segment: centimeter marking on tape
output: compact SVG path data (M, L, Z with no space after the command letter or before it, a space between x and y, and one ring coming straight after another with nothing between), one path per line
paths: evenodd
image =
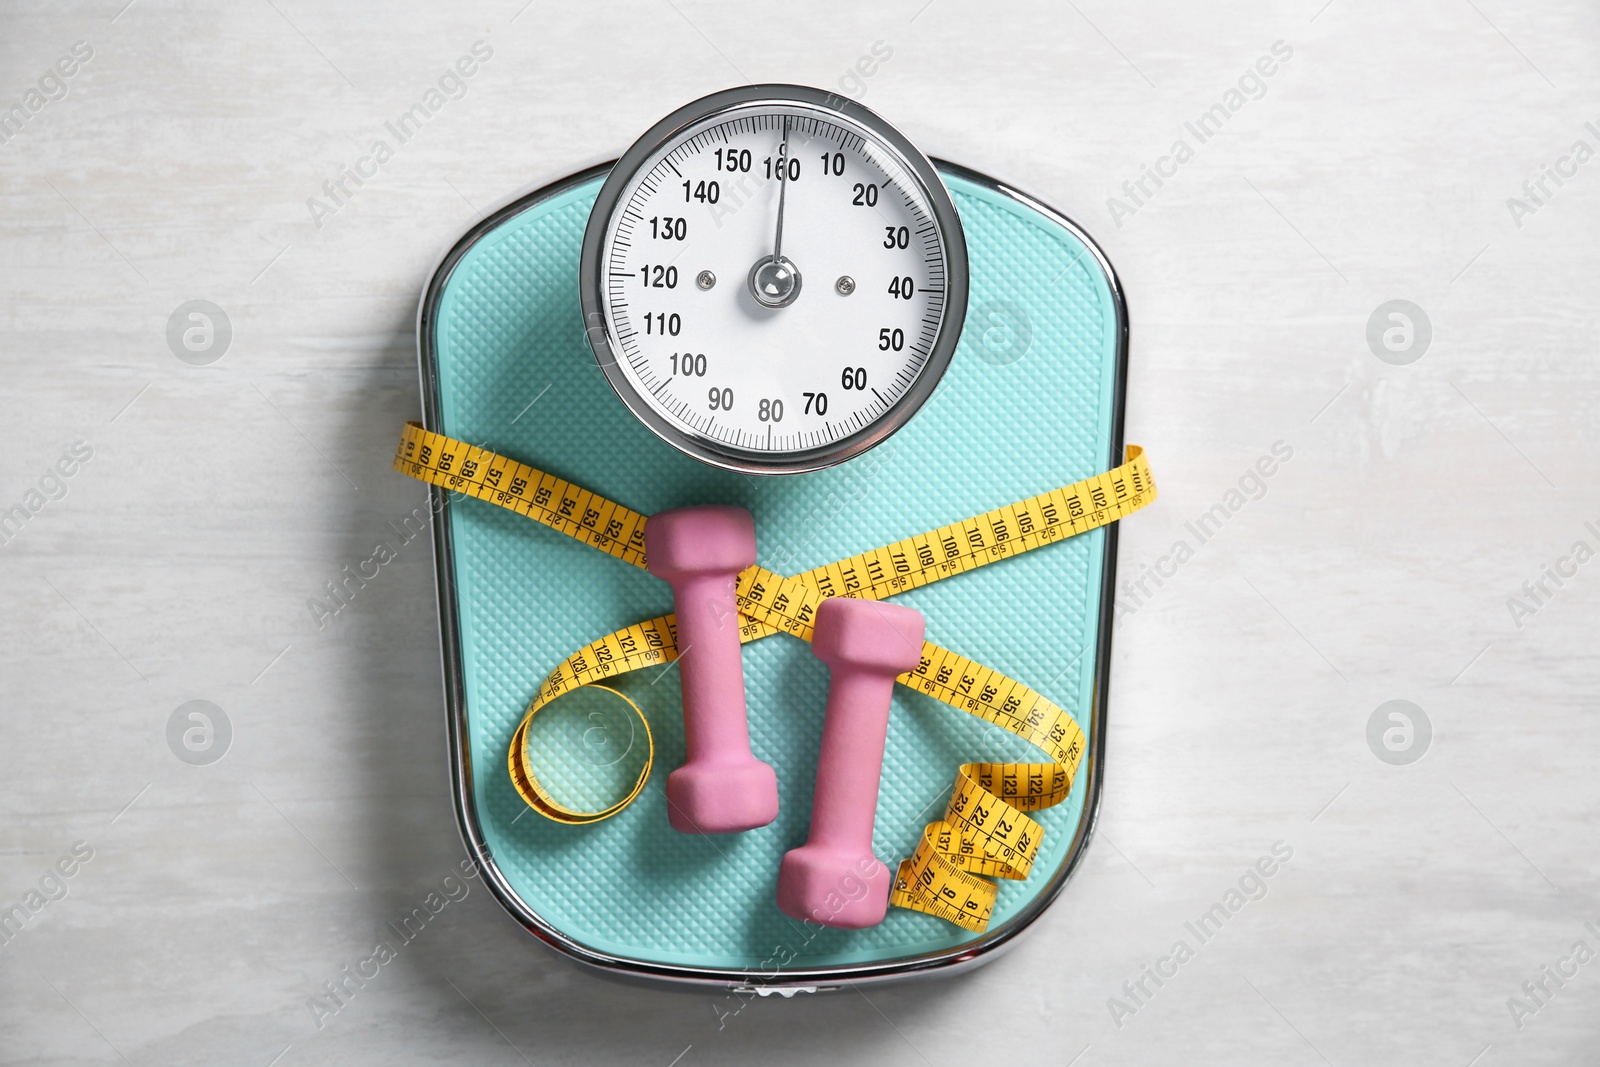
M645 568L643 529L647 517L571 483L519 462L427 430L410 421L403 432L392 466L403 474L510 509L635 566Z
M1045 809L1066 799L1087 746L1082 730L1067 712L1018 681L948 650L925 642L919 667L898 681L1020 736L1049 754L1050 763L971 763L961 765L943 818L927 826L918 846L898 871L890 902L982 932L991 917L997 886L979 876L1025 879L1038 853L1043 828L1024 812ZM742 643L784 632L810 641L817 606L831 595L881 599L1032 550L1120 519L1152 502L1157 492L1141 448L1129 445L1124 465L1086 480L787 578L756 566L740 574L730 614L736 613ZM513 510L635 566L644 567L643 528L647 517L546 472L409 423L401 437L393 465L403 474ZM597 821L620 811L638 795L650 771L654 748L630 794L599 812L581 812L556 802L532 772L526 741L530 717L560 695L648 666L671 663L678 655L674 617L668 614L611 633L570 655L542 681L513 738L507 761L513 783L526 802L552 820L574 824Z
M837 595L881 599L1032 550L1115 521L1154 498L1154 486L1140 448L1131 445L1125 466L1001 508L820 567L794 578L784 578L756 566L740 574L737 596L742 611L765 605L761 620L810 641L816 609L823 600Z

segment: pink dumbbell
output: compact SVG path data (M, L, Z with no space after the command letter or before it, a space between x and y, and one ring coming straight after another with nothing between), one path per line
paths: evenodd
M891 699L896 677L919 666L925 627L923 616L914 609L861 599L831 598L820 604L815 622L813 653L830 666L830 685L817 771L808 842L783 856L776 895L779 909L793 917L835 927L860 928L877 925L886 915L890 883L890 871L872 853L872 838Z
M766 825L778 815L778 795L775 771L751 753L742 670L738 618L734 594L738 573L756 561L754 522L749 512L733 506L701 506L671 510L649 517L643 530L648 570L671 584L674 595L687 762L668 776L666 788L671 826L684 833L722 833L742 831Z

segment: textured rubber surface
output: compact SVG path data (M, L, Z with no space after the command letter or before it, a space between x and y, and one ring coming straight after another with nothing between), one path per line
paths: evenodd
M500 224L468 250L445 284L435 335L442 432L512 456L644 512L702 503L739 504L755 515L761 563L786 574L799 571L1088 476L1107 467L1115 390L1118 323L1109 281L1076 237L1043 214L956 176L946 175L966 230L972 274L965 336L940 387L919 414L889 442L842 467L810 475L756 478L718 471L675 452L637 423L611 391L583 337L577 286L578 247L600 179L538 202ZM670 588L660 580L487 503L464 499L450 509L477 815L494 857L526 905L565 935L595 950L643 961L729 969L758 967L780 942L802 943L773 901L780 858L805 838L829 675L803 643L778 634L743 650L753 751L778 770L782 810L774 824L744 834L696 838L669 830L661 785L684 756L676 669L637 672L617 683L648 715L658 750L653 778L633 807L587 828L557 825L526 809L506 776L506 745L537 682L565 655L615 628L671 610ZM1089 732L1105 531L1097 531L896 598L926 614L929 639L1012 675L1058 702ZM1037 750L997 728L903 687L895 688L873 846L892 870L943 807L959 762L1042 758ZM559 776L564 798L599 800L638 771L625 707L590 713L602 696L542 735L574 747ZM939 920L893 907L882 925L861 931L823 930L805 942L793 967L882 962L963 945L975 936ZM1068 801L1036 815L1047 834L1031 878L1002 884L991 932L1017 913L1062 864L1084 812L1085 770Z

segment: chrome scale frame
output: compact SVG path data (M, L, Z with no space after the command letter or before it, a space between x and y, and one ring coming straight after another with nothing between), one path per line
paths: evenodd
M1014 943L1052 903L1082 859L1098 818L1106 745L1106 722L1118 535L1117 523L1105 528L1102 589L1084 813L1067 854L1046 885L1020 913L964 946L879 963L824 967L800 967L777 974L660 963L597 951L567 936L520 898L496 863L481 828L475 803L448 493L430 486L443 672L455 812L464 843L493 896L526 931L555 950L604 975L619 979L785 995L959 973L989 962ZM441 395L433 336L442 295L453 271L467 251L492 230L537 203L611 172L612 162L592 167L522 195L480 220L442 257L422 295L417 320L420 374L425 427L440 433ZM1111 436L1106 470L1121 464L1129 330L1125 298L1115 271L1097 244L1074 222L1035 199L985 175L935 159L938 169L1021 203L1053 220L1080 240L1107 276L1117 319L1117 343Z

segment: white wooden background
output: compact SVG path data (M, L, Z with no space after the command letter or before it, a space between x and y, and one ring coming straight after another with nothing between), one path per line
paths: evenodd
M0 148L0 506L30 513L0 555L0 906L44 901L0 952L0 1062L137 1064L959 1064L1004 1051L1013 1064L1500 1064L1594 1062L1600 1029L1600 962L1574 959L1575 942L1600 952L1596 660L1600 562L1572 562L1575 541L1600 550L1596 352L1600 160L1578 164L1574 142L1600 151L1600 12L1591 4L1480 0L1109 3L558 3L553 0L341 6L284 0L11 3L0 16L0 108L21 104L26 121ZM1104 244L1128 288L1133 329L1129 438L1150 448L1163 499L1123 529L1123 577L1139 577L1281 440L1293 456L1118 629L1101 831L1063 897L1013 953L963 980L753 1003L718 1027L718 995L622 986L590 976L523 936L477 883L320 1028L306 1001L368 953L384 922L416 907L464 855L450 810L428 542L411 545L322 630L305 605L423 497L387 467L398 425L419 411L411 321L429 263L482 210L523 187L616 152L670 107L723 86L764 79L850 90L932 151L1007 178L1078 219ZM479 40L493 57L319 227L307 204ZM1131 215L1113 220L1107 205L1280 40L1292 56ZM193 767L168 748L167 719L194 698L216 703L233 727L225 758ZM167 319L192 298L221 306L234 334L220 360L191 366L167 345ZM1394 698L1423 708L1433 734L1423 759L1391 766L1368 748L1368 718ZM1381 362L1365 339L1369 316L1395 298L1424 309L1433 339L1413 363ZM1186 930L1279 841L1294 854L1206 945ZM1182 938L1195 955L1137 997L1122 990ZM1564 556L1575 573L1516 616L1507 602ZM94 54L59 83L47 76L80 40ZM867 77L849 74L880 41L892 54ZM92 458L47 474L76 444Z

